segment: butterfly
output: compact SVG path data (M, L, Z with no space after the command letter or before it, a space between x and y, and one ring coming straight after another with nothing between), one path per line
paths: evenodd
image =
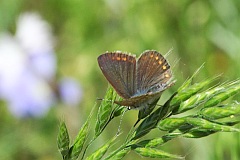
M128 107L128 109L138 109L140 110L147 107L159 99L163 91L172 86L173 82L171 81L172 77L172 74L169 63L167 61L161 54L154 50L147 50L142 53L138 59L136 59L135 55L131 55L120 51L112 52L107 52L103 54L98 57L98 63L101 70L105 77L115 90L123 99L122 101L113 101L117 104Z

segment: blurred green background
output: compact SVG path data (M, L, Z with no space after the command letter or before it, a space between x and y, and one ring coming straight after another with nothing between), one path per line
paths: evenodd
M19 16L26 12L37 13L51 26L55 41L54 46L57 63L56 81L65 76L73 77L81 85L83 96L76 107L67 107L59 101L44 115L40 117L29 117L17 118L8 111L8 103L3 100L1 101L0 132L0 159L37 159L41 160L62 159L57 149L56 139L60 120L65 120L72 140L96 103L96 97L103 97L107 88L107 82L100 70L97 63L97 57L106 51L113 51L120 50L139 55L145 50L154 49L165 55L171 49L173 49L167 58L172 66L174 77L177 81L175 86L165 91L159 103L163 102L201 65L205 62L205 66L197 78L196 82L222 73L221 81L232 80L240 77L240 4L240 0L212 0L208 1L198 0L191 1L187 0L137 0L133 1L123 0L33 0L0 0L0 33L9 33L15 36ZM180 139L169 142L162 148L166 151L177 154L185 155L187 160L240 159L239 151L240 147L239 139L240 135L235 133L218 133L209 137L198 139ZM120 119L116 119L90 148L89 153L95 150L116 133ZM122 124L122 140L137 119L137 110L125 113ZM141 158L134 153L130 153L125 159ZM92 133L96 117L96 108L92 120ZM147 136L158 136L157 131ZM234 98L240 100L239 95Z

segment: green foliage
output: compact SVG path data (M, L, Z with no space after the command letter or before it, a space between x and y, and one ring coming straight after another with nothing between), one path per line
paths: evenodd
M117 152L116 154L111 157L104 159L106 160L110 159L119 160L123 159L130 151L131 149L131 147L127 147L123 149L122 150Z
M111 140L101 147L96 151L88 157L87 156L86 160L100 160L111 146L115 141L117 137L118 136L116 136L111 139Z
M77 159L79 155L82 150L82 149L87 137L89 128L89 121L87 121L82 127L79 132L73 144L70 149L69 154L68 152L68 157L65 159L73 160Z
M183 157L171 154L155 148L139 148L141 147L137 148L136 147L135 152L136 152L142 156L144 157L157 158L170 158L179 159L183 159Z
M101 103L99 108L97 116L97 120L95 128L95 135L96 137L99 136L109 122L112 117L111 118L112 111L114 107L113 108L114 102L114 101L116 98L116 94L111 87L108 87L108 89L104 99Z
M174 114L183 112L194 108L200 105L200 104L204 104L205 106L203 107L211 107L212 105L216 105L221 102L225 100L231 96L239 92L240 88L239 87L239 80L231 82L223 85L219 85L207 90L201 92L196 94L194 92L191 96L191 97L186 100L184 99L182 99L182 101L175 111L175 113ZM202 82L203 84L206 82ZM198 89L197 87L196 89ZM179 94L181 94L180 92ZM194 91L194 88L193 89Z
M133 139L137 139L147 134L148 133L157 126L157 123L162 119L169 114L170 110L168 109L172 107L169 106L169 103L172 99L175 94L173 94L173 96L161 107L160 107L150 115L146 118L143 121L136 129L136 132L134 137L133 138ZM139 112L141 112L140 110Z
M212 107L207 108L203 108L199 113L201 115L205 118L208 119L221 119L221 118L237 116L240 114L240 105L235 103L233 104L224 105Z
M205 62L205 68L201 72L200 79L207 81L214 75L224 74L218 79L222 81L232 80L240 77L240 43L239 27L240 23L240 0L200 1L178 1L174 0L152 1L144 0L140 1L118 0L120 1L102 0L98 1L70 0L35 1L30 0L0 0L0 28L1 34L11 34L15 37L18 18L25 12L34 12L39 13L43 20L47 21L51 27L56 41L54 46L57 58L57 79L68 75L79 81L83 89L83 99L77 107L68 108L60 102L54 105L49 113L42 117L37 118L31 117L19 119L10 114L7 104L1 101L1 112L0 151L1 159L59 159L60 155L56 151L56 133L58 129L59 120L63 116L69 129L69 135L75 135L79 125L83 123L95 102L96 98L105 93L107 84L97 65L96 56L107 51L122 50L137 54L147 49L157 50L164 54L172 47L173 51L167 58L171 62L174 75L177 79L176 85L164 93L161 99L161 106L164 98L175 91L181 91L177 87L191 75L198 66ZM222 134L211 136L212 144L203 140L193 142L199 149L194 150L189 156L194 160L204 155L203 159L209 160L230 159L239 159L239 133L222 138ZM210 121L218 119L222 123L233 125L239 121L239 105L229 100L208 108L198 108L197 114ZM105 128L98 138L100 142L107 139L112 131ZM122 123L122 129L125 133L132 121L136 121L135 115L130 118L124 117L129 123ZM170 151L183 154L186 149L183 144L175 148L175 143ZM95 135L95 125L97 119L94 115L91 121L91 129L89 135ZM177 101L180 105L181 101L190 98L182 93L175 96L171 103L173 104L175 98L180 97ZM114 113L114 117L119 116L125 111L126 107L120 107ZM182 88L189 89L196 84L197 77ZM212 132L191 131L191 135L206 135ZM131 154L126 159L134 159L139 155ZM109 124L119 124L118 118ZM125 136L120 136L117 141L124 141ZM171 139L171 136L166 136L163 141ZM195 90L188 92L184 93L192 95ZM127 114L136 115L134 110ZM235 100L240 100L240 96L235 96ZM177 114L171 118L182 116ZM183 136L190 135L189 131ZM156 141L162 139L155 137ZM230 109L232 105L236 109ZM188 111L194 111L196 107ZM211 84L216 84L214 80ZM238 156L233 157L234 153ZM210 148L204 147L209 145Z
M171 140L179 137L192 138L200 138L219 132L240 132L240 129L233 127L240 122L230 119L239 115L239 104L230 100L223 104L224 101L236 94L240 92L240 81L238 80L226 83L216 85L211 87L206 87L219 77L219 76L212 78L193 84L192 83L193 79L199 71L198 69L194 75L187 80L162 106L158 106L155 110L151 109L149 110L148 115L138 117L139 125L135 124L129 132L125 141L116 149L112 151L106 156L107 152L116 141L119 136L119 132L108 142L87 157L87 159L123 159L131 150L144 157L153 158L168 158L183 159L182 156L177 155L160 150L159 147ZM114 104L117 95L116 94L111 87L109 87L105 97L102 101L99 107L95 129L95 135L92 141L88 142L87 146L83 154L82 159L84 158L85 152L97 137L102 134L108 124L116 117L123 114L125 108L120 107ZM86 123L79 132L74 144L69 151L68 158L71 159L71 154L75 145L80 146L74 148L74 159L76 159L80 153L87 134L88 123ZM68 137L66 126L62 123L60 129L58 139L59 149L64 157L68 148L69 139L64 137ZM154 128L159 128L159 132L163 131L165 134L161 136L150 139L141 140L145 135L151 132ZM138 114L143 115L141 109ZM222 121L223 118L227 118L228 120ZM185 112L187 112L182 116L181 113ZM153 109L157 103L154 103ZM190 112L185 111L194 110Z
M69 148L69 139L67 130L66 126L64 122L61 123L59 133L58 139L57 139L59 151L61 152L63 159L64 160L76 160L79 156L79 155L83 148L83 146L86 141L87 136L89 131L89 124L90 126L89 119L90 119L92 115L90 113L90 115L84 125L83 125L78 133L77 137L75 139L73 144ZM64 153L63 151L64 149Z
M61 122L60 125L59 129L59 133L57 139L58 148L63 158L64 160L65 158L68 154L69 150L69 144L70 142L68 133L67 128L64 122Z

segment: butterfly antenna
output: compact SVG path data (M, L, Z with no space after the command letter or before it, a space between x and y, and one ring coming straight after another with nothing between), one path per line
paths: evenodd
M97 98L96 100L105 101L114 102L114 101L106 99L101 98Z
M105 99L102 98L98 98L95 100L101 100L101 101Z

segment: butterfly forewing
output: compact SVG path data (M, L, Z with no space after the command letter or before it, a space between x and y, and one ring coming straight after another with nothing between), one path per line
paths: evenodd
M160 90L164 90L167 86L167 84L166 84L170 79L172 76L170 68L170 66L166 60L161 54L156 51L145 51L140 57L137 62L137 88L139 93L143 94L150 91L152 89L157 87L159 91Z
M136 91L136 58L133 56L119 52L110 52L112 53L107 53L103 54L98 57L98 62L101 69L106 78L120 96L126 99L131 97L132 96L133 96Z

